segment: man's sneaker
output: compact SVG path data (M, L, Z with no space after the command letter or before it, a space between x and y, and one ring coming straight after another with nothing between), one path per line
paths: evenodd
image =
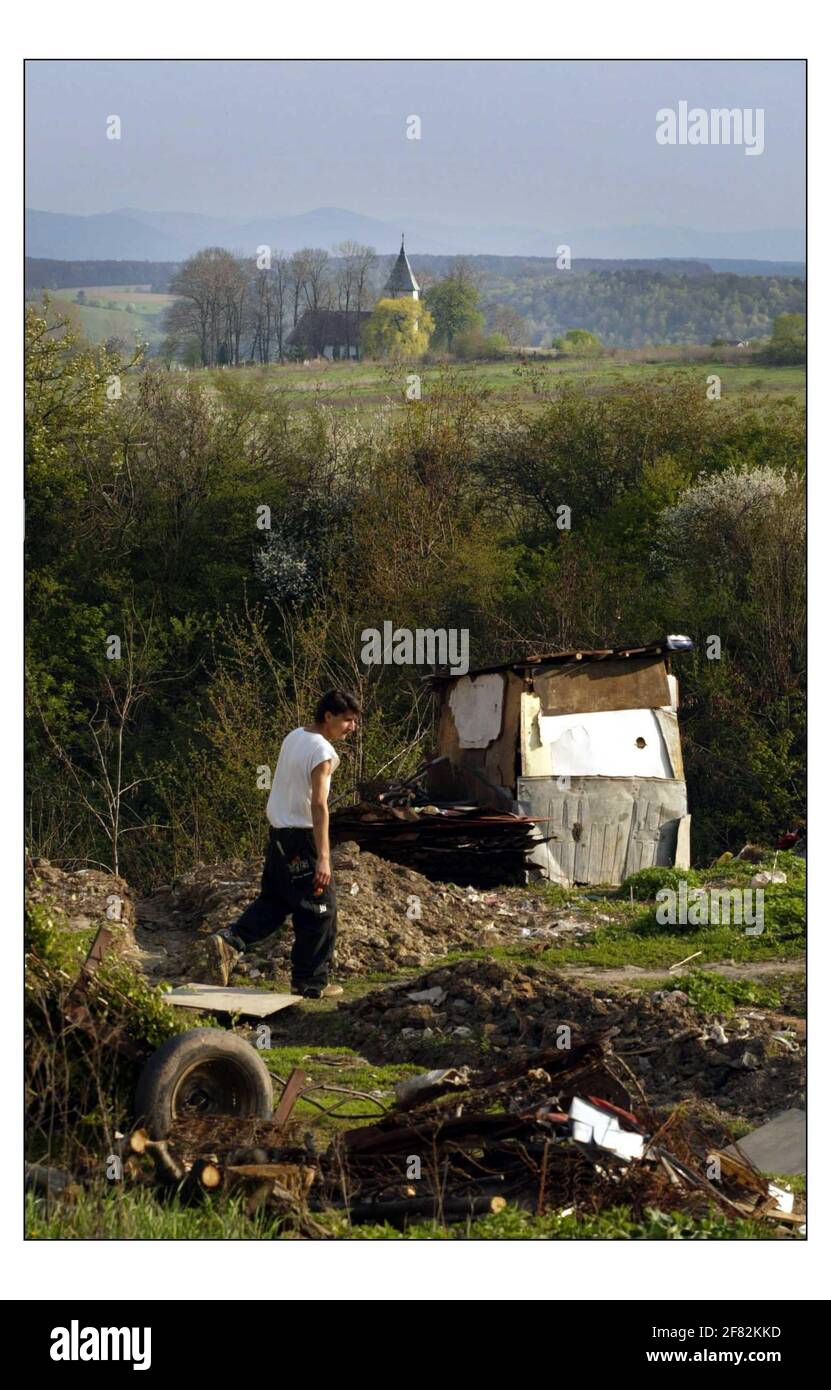
M246 942L232 931L230 927L220 928L216 935L230 944L234 950L240 953L244 953L247 948Z
M227 986L234 967L245 948L245 944L228 929L223 928L208 938L208 944L223 986Z
M336 984L328 984L324 986L306 985L292 981L291 988L292 993L308 999L326 999L341 996L344 992L342 987Z

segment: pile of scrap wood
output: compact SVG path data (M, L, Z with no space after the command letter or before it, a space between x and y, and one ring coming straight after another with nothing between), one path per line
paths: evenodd
M385 799L366 800L332 813L330 828L334 841L351 840L376 855L418 870L429 879L485 886L525 881L526 855L534 841L535 820L512 813L470 804L389 804Z
M179 1123L164 1141L151 1141L143 1130L124 1139L125 1170L147 1181L146 1159L152 1160L156 1183L188 1200L241 1196L249 1213L263 1206L299 1234L318 1239L330 1233L319 1219L321 1213L338 1212L354 1224L434 1219L447 1223L496 1212L510 1203L530 1213L594 1213L606 1207L628 1206L635 1216L654 1210L705 1216L715 1207L726 1215L771 1223L783 1234L793 1234L804 1219L792 1212L793 1195L774 1188L747 1163L724 1152L730 1139L698 1124L684 1105L660 1122L642 1101L632 1103L625 1066L613 1054L608 1036L599 1035L568 1051L542 1051L492 1071L471 1073L467 1069L436 1071L399 1083L395 1107L378 1121L339 1132L322 1153L291 1115L293 1103L315 1087L293 1072L273 1121L200 1116Z

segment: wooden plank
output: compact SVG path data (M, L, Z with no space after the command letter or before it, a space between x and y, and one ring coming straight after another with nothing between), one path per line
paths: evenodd
M301 1002L303 997L291 994L241 989L207 984L189 983L167 993L164 1000L172 1006L211 1012L237 1013L253 1017L265 1017Z
M534 676L534 689L540 698L542 714L572 714L632 709L662 708L671 705L671 694L663 656L619 661L569 663L555 669L551 669Z

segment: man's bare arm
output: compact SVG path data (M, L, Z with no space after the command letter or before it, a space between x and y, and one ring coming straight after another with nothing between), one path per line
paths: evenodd
M329 842L329 816L328 803L332 766L331 760L324 760L313 769L311 781L311 809L314 839L317 852L317 861L314 882L315 889L326 888L331 881L330 851Z

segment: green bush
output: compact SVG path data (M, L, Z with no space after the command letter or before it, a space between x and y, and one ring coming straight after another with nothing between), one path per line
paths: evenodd
M695 870L686 870L667 867L652 867L637 871L626 878L619 889L619 897L632 898L639 901L654 901L659 890L666 888L677 889L681 882L686 882L690 887L697 886L701 880Z
M734 1013L737 1004L775 1009L781 1006L781 994L776 986L752 979L733 979L714 972L699 970L680 976L672 976L666 983L667 988L680 990L686 993L696 1010L706 1015L717 1013L728 1017Z
M97 969L95 988L92 994L92 1007L96 1016L122 1025L132 1039L154 1048L181 1030L181 1019L164 998L166 985L151 986L132 963L116 955L103 958ZM79 932L69 929L61 913L46 903L28 904L25 917L24 945L27 970L26 989L49 987L59 990L62 983L76 978L97 929Z

